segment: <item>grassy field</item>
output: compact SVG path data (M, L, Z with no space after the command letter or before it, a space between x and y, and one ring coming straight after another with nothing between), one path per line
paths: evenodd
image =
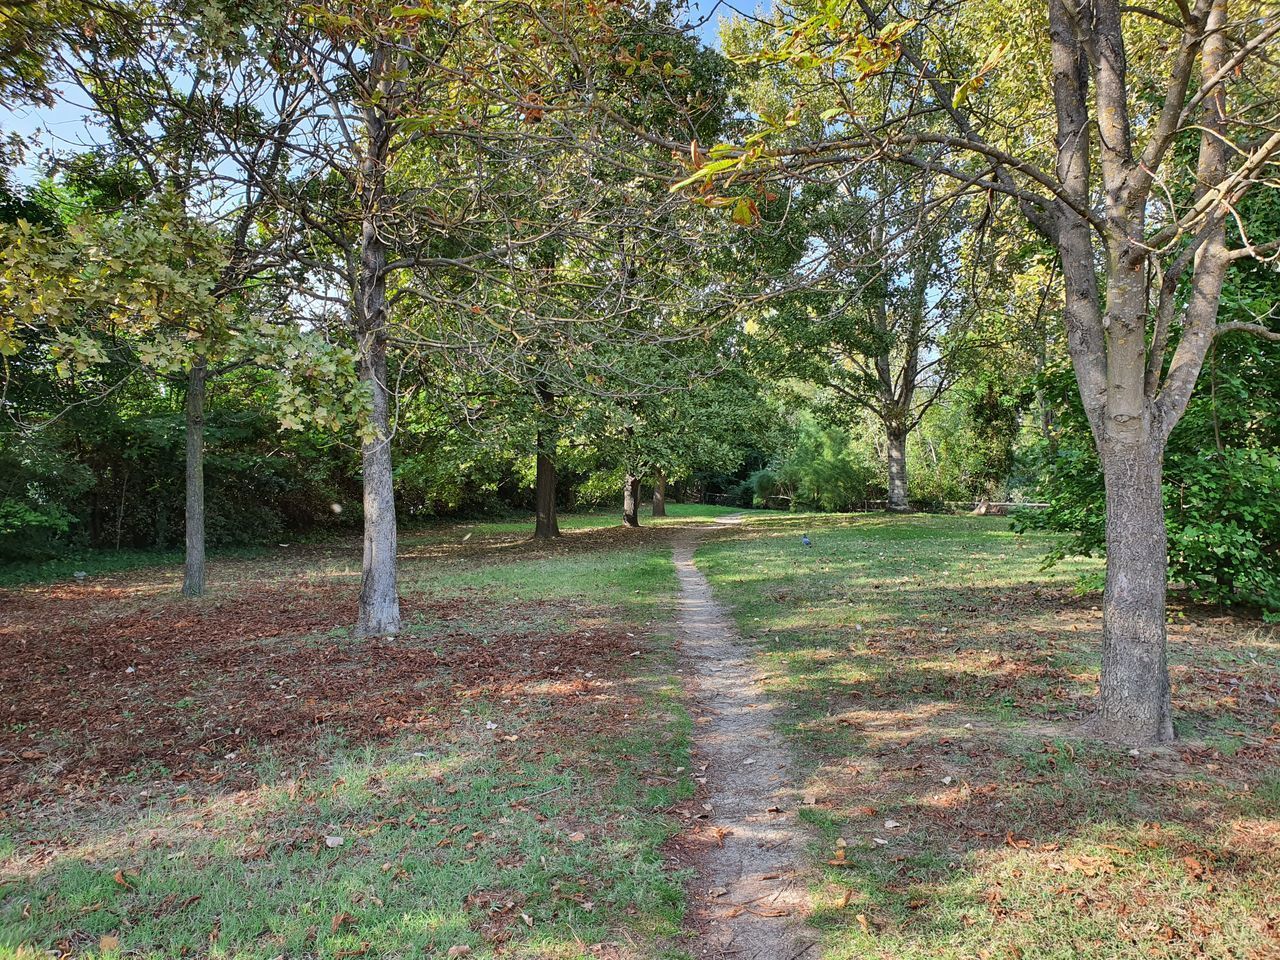
M152 550L134 549L110 550L82 550L40 562L0 561L0 588L49 583L72 579L76 571L95 576L107 576L182 564L183 558L181 549ZM401 542L412 547L460 544L468 534L489 539L502 538L518 541L531 537L535 519L530 515L465 523L435 523L401 530ZM313 537L303 542L215 549L211 553L211 561L268 559L286 565L292 572L301 569L297 558L305 556L304 568L314 556L337 555L349 558L351 533L339 533L329 536ZM706 522L730 513L763 514L768 512L710 505L669 503L667 518L653 518L648 503L641 508L641 524L661 527L679 523ZM567 533L610 528L620 525L620 510L613 509L560 515L560 530Z
M335 545L215 564L209 597L193 605L177 597L178 571L167 568L0 594L6 718L0 734L0 957L41 956L50 948L88 957L438 957L450 951L473 957L674 957L683 914L682 878L667 862L661 847L676 828L666 809L689 794L689 721L679 701L666 614L674 585L669 548L657 531L587 531L545 550L516 538L436 532L407 539L402 584L408 627L394 640L356 641L347 635L359 579L358 552Z
M563 518L567 536L549 546L530 542L528 522L421 528L402 536L403 635L362 641L348 635L360 576L358 542L317 543L213 563L210 596L194 604L178 597L180 570L170 564L0 592L0 958L47 956L174 958L381 957L686 958L684 877L672 842L695 799L690 731L671 639L673 532L736 510L675 506L670 519L621 530L611 514ZM1100 598L1076 588L1096 560L1041 570L1047 539L1012 535L1004 518L748 515L742 525L710 529L696 559L751 641L804 776L803 818L813 833L815 923L825 935L824 959L1280 957L1280 636L1256 620L1173 604L1170 628L1178 745L1134 755L1082 737L1096 685Z
M806 775L804 815L814 830L816 863L823 864L813 920L826 935L826 960L979 958L1280 957L1280 636L1256 622L1175 607L1170 619L1178 746L1134 755L1080 737L1097 684L1098 596L1076 594L1075 583L1097 564L1085 560L1042 572L1043 539L1017 537L1002 518L869 516L848 518L754 518L736 536L700 548L696 560L747 636L756 639L767 685L789 708L786 728Z

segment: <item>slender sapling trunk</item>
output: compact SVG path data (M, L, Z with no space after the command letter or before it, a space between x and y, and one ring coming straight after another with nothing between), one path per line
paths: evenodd
M206 363L202 358L193 362L189 374L185 410L186 447L185 484L185 561L182 594L188 597L199 597L204 594L206 578L205 551L204 448L205 413L208 372Z

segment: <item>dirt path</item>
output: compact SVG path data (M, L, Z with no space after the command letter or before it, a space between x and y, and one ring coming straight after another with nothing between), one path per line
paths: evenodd
M695 747L701 763L706 763L710 811L707 829L723 843L711 846L694 889L693 910L706 934L695 949L698 956L718 960L817 960L816 934L804 925L807 903L805 878L801 875L803 844L794 812L799 801L789 774L786 747L773 730L774 714L760 686L750 651L721 607L712 598L708 582L693 564L696 534L676 543L674 554L681 590L678 619L682 653L690 672L695 705Z

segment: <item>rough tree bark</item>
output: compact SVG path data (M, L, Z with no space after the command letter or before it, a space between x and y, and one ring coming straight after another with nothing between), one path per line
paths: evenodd
M354 310L360 351L360 376L371 392L370 429L362 444L364 527L362 579L356 631L359 636L383 636L397 633L402 628L397 589L397 530L394 495L390 419L391 397L387 379L387 293L388 251L380 223L386 198L385 184L386 162L393 130L383 113L377 101L364 110L366 149L361 160L362 206L361 236ZM370 55L370 75L376 77L388 70L386 49L378 44Z
M364 522L362 577L356 633L361 636L384 636L398 633L401 627L396 570L397 532L393 483L393 466L390 442L390 398L386 383L387 361L384 329L375 328L365 332L361 360L361 378L370 385L372 395L371 412L371 435L362 444L362 467Z
M1096 726L1109 737L1136 742L1172 740L1171 694L1166 659L1166 600L1167 546L1162 495L1162 440L1139 426L1136 437L1125 443L1110 442L1103 459L1106 488L1106 547L1108 560L1105 592L1100 707Z
M554 446L554 441L549 437L550 431L539 429L537 436L536 475L536 516L534 538L539 539L551 539L560 535L556 505L556 468L551 450Z
M186 445L185 492L185 561L182 594L188 597L199 597L204 594L206 578L205 551L204 444L205 412L208 375L208 369L204 359L197 359L192 365L188 378L185 412Z
M652 511L653 517L664 517L667 515L665 507L665 501L667 480L664 472L659 471L656 478L653 492Z
M639 493L640 481L638 476L628 473L624 481L624 491L623 520L625 525L633 528L639 526Z
M553 406L556 398L546 384L539 382L535 391L538 404L538 427L536 437L535 528L534 539L550 539L560 536L556 506L557 474L555 463L555 452L557 433L553 426Z
M891 511L904 512L909 511L906 450L908 434L906 428L890 425L886 428L887 442L888 492L887 509Z

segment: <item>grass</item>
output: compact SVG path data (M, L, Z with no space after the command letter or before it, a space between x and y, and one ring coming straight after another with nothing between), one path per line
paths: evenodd
M806 773L804 817L813 831L817 880L813 921L824 932L826 960L998 957L1270 957L1280 953L1280 775L1277 770L1279 636L1260 624L1175 605L1171 617L1171 655L1180 743L1176 749L1130 753L1083 737L1097 683L1099 597L1075 589L1097 562L1080 560L1043 572L1046 539L1015 536L1001 518L868 516L751 518L739 538L708 543L697 561L757 648L770 691L787 705L785 728Z
M359 577L358 543L317 544L212 563L209 596L195 603L178 599L179 569L154 567L7 593L0 631L0 681L11 691L0 746L0 959L63 954L99 958L438 957L459 946L480 958L683 958L684 890L666 847L693 795L690 731L670 634L674 592L670 527L743 511L675 506L672 519L623 530L610 515L562 518L569 535L550 545L530 542L528 523L422 529L402 538L401 580L407 626L394 641L357 640L348 633ZM1097 682L1099 598L1078 586L1099 564L1081 560L1043 571L1048 539L1012 535L1004 518L790 515L749 511L740 526L716 529L696 559L751 641L805 778L803 812L817 869L812 920L825 936L824 959L1272 957L1280 946L1279 635L1256 621L1173 603L1169 620L1178 746L1134 755L1083 736Z
M32 757L0 820L0 959L54 949L85 957L439 957L454 947L470 947L470 957L678 957L683 916L682 875L668 864L662 847L678 826L664 811L692 795L689 718L682 708L666 615L675 586L667 544L625 538L543 550L480 534L465 544L431 544L417 557L412 543L401 573L409 623L397 646L369 653L341 628L289 630L205 650L196 638L238 629L251 612L245 588L280 593L265 608L286 611L317 591L354 589L351 560L329 550L217 565L198 621L166 648L165 673L144 689L119 686L119 718L70 735L36 714L8 728L15 757L28 745ZM73 636L112 637L114 626L151 609L179 621L175 571L103 580L98 597L88 610L33 590L25 640L60 615ZM247 690L241 659L246 644L265 674L288 676L319 659L329 666L331 691L323 669L300 686L320 727L268 737L269 721L249 716L257 698L279 696L275 685ZM389 655L402 655L424 697L405 701L363 679ZM607 636L614 654L598 665L581 658L585 640ZM86 789L65 789L95 763L112 765ZM457 656L458 671L428 666L440 656ZM225 733L228 739L206 744L207 733ZM195 737L190 758L182 737Z
M674 523L703 522L733 514L756 515L766 515L771 511L704 504L685 504L668 502L666 517L653 518L650 504L641 505L640 516L642 525L666 526ZM562 514L557 518L562 532L569 532L617 526L621 521L620 510L601 510L584 513ZM533 515L508 520L457 525L457 530L473 530L478 533L489 534L518 534L531 535L534 523Z
M180 550L108 549L82 549L71 553L40 561L0 561L0 588L34 584L42 584L71 579L79 572L92 576L117 574L182 563L184 558ZM210 559L243 558L261 556L267 548L244 547L213 552Z
M45 584L72 579L78 571L92 577L110 576L179 565L184 561L181 549L91 549L85 548L45 560L31 561L0 561L0 588ZM455 544L468 535L490 538L506 536L521 539L531 536L534 525L533 515L488 521L435 523L401 532L402 543L415 547L437 544ZM293 566L299 552L322 553L335 547L345 550L345 540L329 533L290 545L272 544L214 549L210 551L209 562L254 559L270 556ZM702 504L681 504L672 502L667 505L668 517L653 519L649 504L641 508L641 523L661 527L677 523L704 522L732 513L765 514L769 512ZM622 525L619 509L560 514L559 522L562 531L567 533L606 529Z

